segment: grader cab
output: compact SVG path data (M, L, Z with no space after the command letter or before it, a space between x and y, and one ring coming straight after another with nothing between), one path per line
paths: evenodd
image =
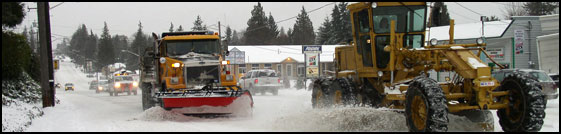
M463 115L480 124L484 131L492 131L494 126L489 110L497 110L500 125L504 131L539 131L543 123L545 105L543 96L534 79L522 73L516 73L506 77L501 83L491 76L491 68L481 61L479 55L483 54L487 55L483 38L478 39L475 44L454 44L454 20L450 20L450 42L438 44L437 39L431 39L429 44L425 39L427 4L423 2L360 2L348 6L351 16L353 40L348 46L337 47L335 51L336 73L331 77L318 79L313 82L312 104L314 108L322 108L339 105L359 105L377 107L384 107L404 110L409 131L448 131L448 113ZM442 82L438 82L428 77L429 71L444 72L450 72L455 75L452 79ZM492 120L476 120L483 118Z

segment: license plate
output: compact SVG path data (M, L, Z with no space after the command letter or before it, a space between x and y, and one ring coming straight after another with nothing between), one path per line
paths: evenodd
M495 83L493 82L480 82L480 86L494 86Z

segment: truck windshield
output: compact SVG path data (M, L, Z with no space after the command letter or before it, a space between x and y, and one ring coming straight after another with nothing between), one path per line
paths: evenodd
M191 40L171 41L167 41L166 43L167 47L166 51L168 56L179 56L187 54L191 52L194 52L200 54L215 54L219 52L219 44L218 40L214 39L210 40Z

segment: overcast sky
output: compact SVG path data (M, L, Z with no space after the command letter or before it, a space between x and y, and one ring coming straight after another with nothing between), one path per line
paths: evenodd
M240 31L244 30L247 26L247 22L251 15L251 11L258 2L221 2L193 3L187 2L183 3L167 2L158 3L150 2L135 2L137 3L123 2L119 3L113 2L66 2L62 4L59 2L50 2L49 5L54 8L50 10L51 18L51 32L53 36L53 48L62 41L60 36L65 36L69 37L75 32L79 25L84 24L96 34L100 35L103 27L103 21L107 22L111 35L119 34L131 37L138 28L139 21L142 22L144 32L149 33L154 32L158 34L168 31L171 22L176 30L181 25L186 30L190 30L197 15L200 15L204 23L208 26L216 24L219 20L222 25L228 25L235 30ZM325 7L308 14L316 31L326 17L330 15L334 6L331 2L261 2L263 8L268 17L270 11L276 21L287 19L296 16L300 11L303 5L307 12L308 11L325 6ZM446 2L451 18L456 20L456 24L479 22L479 15L470 11L464 7L468 8L480 14L488 16L496 15L502 20L504 19L502 10L507 2L457 2L465 7L459 5L455 2ZM26 17L16 30L17 32L21 32L24 26L30 27L33 21L37 20L37 11L32 9L28 11L26 8ZM280 27L284 27L286 32L289 27L293 27L296 18L276 24ZM25 2L25 7L35 8L38 4L31 2ZM210 28L217 28L216 25Z

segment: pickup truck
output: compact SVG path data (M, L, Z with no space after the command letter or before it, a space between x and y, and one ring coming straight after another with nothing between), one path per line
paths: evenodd
M109 92L110 96L118 96L119 93L123 93L126 92L129 96L132 93L137 96L138 84L136 81L135 82L132 76L126 75L119 75L121 76L116 76L110 81L112 81L111 84L112 85L108 92Z
M278 75L274 70L268 69L263 69L259 70L252 70L246 73L239 81L238 85L243 89L247 89L251 92L257 94L257 93L261 93L261 95L265 95L267 92L271 92L274 95L278 95L278 89L282 87L282 84L280 79Z

